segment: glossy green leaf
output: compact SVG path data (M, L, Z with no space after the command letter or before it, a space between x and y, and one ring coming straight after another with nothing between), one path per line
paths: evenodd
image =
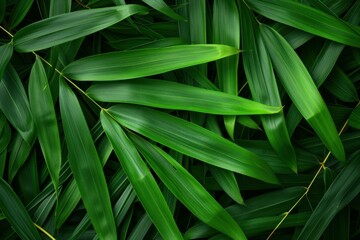
M353 111L350 116L349 119L349 124L350 126L355 128L360 129L360 106L358 105Z
M162 112L144 107L123 104L114 106L109 109L109 113L113 115L117 121L125 127L141 134L151 139L182 153L216 166L246 175L270 183L277 183L277 179L270 169L269 166L256 155L219 136L216 134L197 125ZM152 116L149 118L144 116Z
M270 114L280 111L280 107L272 107L257 103L247 99L216 91L209 90L190 86L174 82L151 79L135 79L126 81L99 83L91 86L87 92L93 99L104 102L129 103L160 108L171 109L186 110L213 114L226 115L241 115L264 114Z
M245 50L243 54L243 60L244 68L252 95L254 100L272 106L282 106L279 92L271 61L263 41L259 33L259 28L251 12L247 9L245 4L241 4L240 7L242 21L241 22L242 31L248 33L243 35L242 36L242 48ZM297 170L297 165L295 152L288 133L283 110L279 113L271 116L262 116L261 119L267 138L274 149L286 165L288 165L295 173Z
M13 190L10 185L1 178L0 179L0 196L1 194L0 203L0 208L8 221L21 239L41 239L41 238L34 225L27 211L21 201Z
M237 122L242 125L249 128L257 130L261 130L261 129L257 122L254 120L249 116L243 115L245 116L238 116L236 119Z
M103 110L101 113L101 122L106 134L114 148L114 150L127 176L143 206L154 224L164 239L182 239L181 233L178 229L170 211L158 186L150 171L141 158L136 148L117 122L109 116Z
M349 159L349 163L345 166L335 179L320 201L308 220L301 233L298 237L298 239L319 239L329 223L334 218L336 214L353 200L360 192L360 175L358 174L360 171L360 152L358 151L353 153Z
M269 52L271 59L283 86L295 105L303 116L312 127L320 138L337 159L344 161L345 157L343 146L339 137L334 123L327 108L310 75L298 56L288 43L275 31L271 28L265 25L260 25L260 32Z
M115 223L111 206L109 193L101 163L85 119L82 111L76 96L66 84L62 78L60 84L60 108L66 142L69 153L68 163L69 163L84 204L92 224L100 238L107 239L116 239L116 232Z
M142 0L151 7L173 19L178 20L184 21L185 19L185 18L178 14L172 9L162 0Z
M56 192L58 192L60 171L62 158L61 157L61 147L57 119L49 86L45 70L40 59L37 57L31 71L29 81L29 98L30 106L36 127L39 141L44 157L48 169Z
M1 82L3 74L7 65L11 58L13 53L13 45L9 43L10 44L5 44L0 47L0 82Z
M56 0L50 0L50 8L49 15L50 17L62 14L67 13L71 11L71 5L72 1L70 0L64 0L60 1Z
M2 81L0 83L0 108L8 120L28 143L30 145L33 143L35 135L34 134L35 130L33 121L31 113L29 108L29 104L25 90L23 85L15 69L9 64L6 69L4 73Z
M235 239L247 239L240 228L231 217L194 177L175 160L169 155L154 145L135 135L130 135L130 137L133 141L151 167L166 186L192 213L202 221L214 228Z
M124 5L126 6L121 6L77 11L59 15L36 22L21 29L15 34L13 39L15 51L24 52L29 52L44 49L64 43L96 32L108 27L134 14L146 12L147 8L137 5Z
M232 55L236 54L240 51L230 46L222 45L212 45L181 45L163 48L144 49L115 52L106 53L83 58L72 63L65 67L63 73L67 76L75 80L85 81L87 80L98 81L121 80L129 79L158 74L181 68L187 67L212 61Z
M10 16L9 24L9 28L12 29L13 29L20 24L25 17L26 15L29 11L34 1L35 0L21 0L17 1L13 10Z
M240 49L240 25L239 14L236 3L235 1L227 1L215 0L213 8L213 43L226 44ZM217 69L219 85L221 90L236 96L238 95L238 70L239 56L235 55L230 57L219 60L216 63L216 69ZM234 116L226 116L224 119L225 127L230 137L234 140L234 136L236 117Z
M288 0L280 0L276 1L268 0L245 0L251 9L268 18L302 30L343 44L355 47L360 47L360 27L343 22L334 16L296 1Z

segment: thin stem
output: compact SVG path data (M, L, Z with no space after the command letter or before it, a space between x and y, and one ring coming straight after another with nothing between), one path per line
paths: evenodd
M46 235L49 239L53 240L57 240L55 238L44 229L40 226L35 223L34 224L36 228L37 228Z
M13 38L13 35L3 27L1 25L0 28L1 29L6 33L12 38Z
M325 167L325 165L331 154L331 151L329 151L324 159L320 164L320 166L315 175L312 179L308 186L307 185L306 190L304 193L295 203L290 209L288 212L286 212L284 216L272 231L266 239L267 240L268 240L273 236L276 231L286 219L287 217L293 210L302 200L308 193L317 178ZM349 119L347 119L343 125L339 132L339 136L341 135L347 126L349 121ZM355 108L359 106L360 104L360 100L355 107Z

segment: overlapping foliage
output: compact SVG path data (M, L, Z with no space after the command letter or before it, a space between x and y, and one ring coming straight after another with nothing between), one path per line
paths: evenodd
M138 1L108 0L49 0L23 1L1 0L0 8L0 239L7 239L237 239L359 239L360 222L360 111L358 94L360 85L360 1L310 0L213 0L148 0Z

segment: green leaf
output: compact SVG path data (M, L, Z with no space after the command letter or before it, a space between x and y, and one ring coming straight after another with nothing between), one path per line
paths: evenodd
M259 33L259 28L251 12L247 9L245 4L241 4L240 8L242 20L241 23L242 31L248 33L242 35L242 48L245 50L243 54L243 60L244 68L253 99L258 102L273 106L282 106L278 88L272 65L263 41ZM283 111L279 113L271 116L261 116L261 120L267 137L271 145L286 165L287 165L295 172L297 172L297 165L295 152L290 140Z
M227 1L215 0L213 8L213 43L226 44L240 49L240 25L239 14L236 3L235 1ZM235 55L230 57L219 60L216 63L216 69L217 69L219 85L221 90L236 96L238 95L238 70L239 56ZM225 127L230 137L234 140L234 136L236 117L234 116L226 116L224 119Z
M360 152L358 151L353 153L349 160L349 162L342 170L337 176L329 188L326 192L313 212L310 217L299 236L298 235L298 239L310 239L314 240L319 239L324 231L328 225L338 212L351 202L360 192L360 174L359 176L360 168Z
M12 29L13 29L20 24L25 17L29 11L34 1L35 0L20 0L19 2L18 0L10 16L9 24L9 28Z
M5 44L0 47L0 83L1 81L3 76L4 70L5 72L6 67L10 60L12 56L13 52L13 45L10 43L6 44Z
M349 126L359 129L360 129L360 108L359 103L357 106L352 112L349 118Z
M9 64L6 69L4 73L2 81L0 83L0 108L8 120L16 129L21 135L30 146L33 142L35 137L35 130L33 121L29 107L29 103L25 91L24 87L15 69Z
M151 7L164 14L167 16L176 20L184 21L185 19L184 17L180 15L175 12L162 0L142 0Z
M72 1L70 0L64 0L60 1L56 0L50 0L50 6L49 15L50 17L62 14L67 13L71 11L71 5Z
M216 166L246 175L270 183L277 183L277 179L267 164L256 155L219 136L212 132L197 125L165 113L144 107L122 104L111 107L108 111L120 124L153 140L182 153ZM152 116L147 118L144 116Z
M134 79L134 80L100 83L91 86L87 91L89 96L96 100L104 102L129 103L160 108L171 109L186 110L213 114L226 115L240 115L263 114L270 114L280 111L281 107L271 107L257 103L247 99L216 91L199 88L173 82L151 79Z
M45 70L39 58L37 57L31 71L29 81L29 100L32 113L37 130L38 137L45 161L53 183L55 190L58 196L59 178L62 158L61 157L61 148L60 139L56 115L50 90Z
M101 122L105 132L111 143L124 171L133 187L140 201L154 224L164 239L183 239L178 229L171 213L160 190L160 189L148 168L141 158L137 150L131 141L124 132L119 124L106 113L102 110L101 115Z
M309 123L326 146L334 155L338 160L345 161L345 154L343 146L339 137L334 123L327 108L310 75L298 56L284 38L271 28L265 25L260 25L260 33L268 50L273 64L281 81L283 86L295 105L303 116Z
M134 14L146 12L148 8L138 5L127 5L122 6L94 9L77 11L59 15L36 22L21 29L15 34L13 39L15 51L22 52L29 52L44 49L64 43L96 32L108 27Z
M276 1L268 0L245 0L251 9L268 18L313 34L347 45L355 47L360 47L360 35L359 33L360 27L343 21L334 16L296 1L288 0L280 0Z
M97 81L122 80L135 78L158 74L181 68L187 67L212 61L232 55L236 54L240 51L230 46L222 45L182 45L163 48L142 49L117 52L113 52L95 55L83 58L72 63L65 67L63 72L66 76L76 80L84 81L88 80Z
M11 130L7 121L3 113L0 110L0 153L1 153L5 152L10 141L11 135ZM0 176L2 176L1 172L0 170Z
M27 211L22 203L16 194L10 186L0 177L0 208L8 221L21 239L42 239L36 229Z
M174 195L198 218L207 224L234 239L246 239L246 237L239 226L221 206L206 190L194 177L175 160L169 155L156 146L133 134L129 135L146 160L161 180Z
M63 122L64 133L69 154L68 161L81 195L84 204L90 219L99 237L103 239L117 239L115 223L111 206L109 193L101 163L81 108L75 94L72 91L66 84L62 78L60 81L60 110Z

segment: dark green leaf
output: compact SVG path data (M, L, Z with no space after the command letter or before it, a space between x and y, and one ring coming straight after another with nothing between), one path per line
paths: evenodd
M353 111L350 116L349 119L349 124L350 126L355 128L360 129L360 106L357 106Z
M14 28L21 23L30 9L34 1L35 0L20 0L19 2L18 0L10 16L9 24L9 28L12 29Z
M9 43L10 44L5 44L0 47L0 83L1 81L3 76L4 70L5 72L6 67L12 56L13 52L13 45Z

